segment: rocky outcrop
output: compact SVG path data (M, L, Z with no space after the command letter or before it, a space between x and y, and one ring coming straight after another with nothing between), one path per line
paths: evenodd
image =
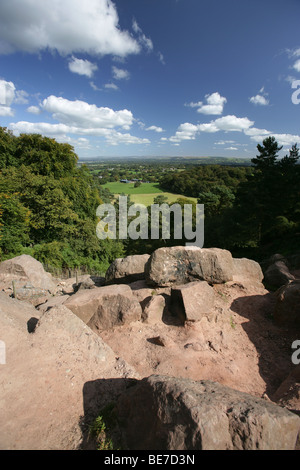
M52 278L51 274L47 273L40 262L28 255L22 255L12 259L4 261L0 264L0 282L3 287L11 287L12 281L16 281L16 288L21 288L29 282L32 286L51 293L55 293L56 289L56 285Z
M164 287L175 285L180 285L197 280L203 280L213 284L224 283L233 279L233 260L230 251L214 248L204 249L193 247L181 247L159 248L152 254L146 266L146 280L149 285Z
M291 450L295 448L300 425L300 418L294 414L272 403L232 389L210 381L194 381L187 379L159 376L152 376L142 380L122 394L117 404L116 410L123 428L123 435L129 449L145 450Z
M141 319L142 311L140 304L134 297L129 286L125 285L114 285L112 286L106 286L93 289L79 291L68 299L63 305L70 310L94 330L105 330Z
M82 417L87 421L89 416L97 416L98 411L117 397L126 387L127 377L139 377L132 367L114 353L103 340L69 310L65 307L53 308L39 318L37 310L31 305L11 298L4 293L0 293L0 336L6 347L6 365L1 365L0 382L0 450L74 450L80 448L83 438L83 433L87 426ZM39 320L34 333L29 333L28 328L31 319L38 316L35 320ZM115 380L112 387L111 378Z
M68 295L61 295L57 296L54 296L49 299L44 303L37 306L37 310L42 314L48 311L52 308L58 307L62 305L68 300L70 296Z
M144 279L145 266L150 256L146 254L144 255L136 255L130 256L123 258L119 258L113 261L113 262L107 270L105 280L107 284L116 284L129 283Z
M274 319L276 323L281 326L293 326L300 327L300 280L294 280L283 286L276 292L276 302L275 306Z
M191 282L182 286L173 287L171 293L171 302L172 310L175 314L184 321L200 321L204 315L208 317L214 305L215 294L214 289L205 281L194 281L196 282Z

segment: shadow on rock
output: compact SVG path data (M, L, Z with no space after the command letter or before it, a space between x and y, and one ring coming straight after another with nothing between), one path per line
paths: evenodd
M269 293L265 295L256 295L241 297L234 300L231 305L231 310L248 320L241 325L258 352L259 370L260 374L266 385L266 392L268 396L272 395L286 378L294 367L291 358L292 353L291 346L294 340L300 335L300 331L296 332L294 328L285 328L279 327L274 324L273 318L276 298L274 293Z
M86 382L83 387L83 403L84 415L80 420L80 425L83 437L80 450L96 450L99 446L99 442L94 435L92 431L95 425L96 419L100 425L104 423L105 427L106 439L112 443L116 448L114 449L102 449L105 450L117 450L121 439L119 429L115 427L114 418L114 406L119 396L126 390L137 383L137 379L127 378L113 378L109 379L102 379Z

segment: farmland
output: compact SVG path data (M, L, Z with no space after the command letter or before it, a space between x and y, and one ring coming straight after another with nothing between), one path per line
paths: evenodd
M166 197L168 203L173 203L180 197L187 197L177 194L170 193L162 190L157 183L143 183L138 187L134 187L134 183L128 183L112 182L104 185L104 189L105 188L109 189L111 193L115 195L115 197L120 194L130 195L130 200L135 203L142 204L146 206L153 204L154 200L157 196L162 195ZM192 201L197 202L196 198L188 198Z

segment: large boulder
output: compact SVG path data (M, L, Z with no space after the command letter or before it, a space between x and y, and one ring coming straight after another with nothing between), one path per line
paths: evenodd
M262 269L260 265L255 261L250 259L244 258L233 258L233 281L241 281L245 279L257 283L262 283L264 277Z
M271 264L266 270L264 274L264 282L272 288L278 288L286 284L290 281L295 280L295 278L290 272L289 268L284 260L278 260Z
M94 330L105 330L128 323L141 320L142 310L139 302L135 299L129 286L125 285L114 285L110 286L105 286L89 290L83 290L79 291L64 302L64 306L68 308L91 328Z
M134 255L123 258L119 258L113 261L107 270L105 278L106 284L114 284L131 283L140 280L144 279L145 275L144 273L146 264L149 259L150 255L145 254L143 255Z
M224 283L233 280L233 258L229 251L216 248L201 249L201 248L192 246L188 247L179 247L158 248L151 256L146 266L146 282L150 285L165 287L166 286L179 285L198 280L203 280L213 284Z
M141 450L185 450L189 451L198 450L294 450L300 426L300 418L291 412L272 403L232 389L228 387L209 381L193 381L189 379L159 376L151 376L138 382L124 393L117 402L116 410L123 428L124 438L129 449Z
M56 285L53 281L51 274L47 273L40 262L28 255L23 255L4 261L0 265L0 284L4 288L11 287L12 281L16 281L16 288L22 288L25 284L30 283L34 288L38 288L53 293L56 291Z
M295 280L286 285L281 287L276 293L276 302L275 306L274 319L277 325L284 326L291 326L300 327L300 280Z
M215 294L213 288L205 281L196 281L180 286L173 287L171 293L171 309L174 314L185 321L200 321L203 316L209 315L214 305Z

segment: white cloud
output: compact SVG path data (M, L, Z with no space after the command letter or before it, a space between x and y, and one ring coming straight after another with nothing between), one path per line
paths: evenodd
M135 19L134 18L132 25L133 30L138 36L138 40L142 47L143 47L149 52L153 50L153 44L151 39L146 37L144 33L142 31Z
M0 106L0 116L13 116L14 114L13 110L9 107L1 105Z
M36 106L31 106L27 108L27 112L38 115L42 113L40 112L42 112L40 107Z
M61 97L52 96L50 96L41 103L40 108L33 106L28 108L28 112L33 112L37 114L38 110L48 112L52 114L52 118L58 121L58 123L38 122L37 123L22 121L11 123L9 127L17 135L21 133L36 133L56 138L59 142L75 142L79 146L88 145L87 136L94 136L103 137L109 145L128 144L146 144L150 143L149 139L145 139L133 136L127 132L123 133L117 129L129 130L134 120L132 113L128 110L115 111L109 108L92 105L82 101L70 101ZM75 140L72 136L77 136Z
M298 72L300 72L300 59L298 60L294 63L293 68Z
M90 129L110 128L119 127L128 130L132 124L133 118L131 111L124 109L125 110L115 111L106 107L98 107L79 100L74 101L70 101L61 97L57 97L52 95L44 100L41 107L46 111L52 113L54 119L69 126L74 126L79 128Z
M227 100L226 98L221 96L218 92L215 92L210 95L208 94L205 96L207 104L202 104L204 103L200 101L196 103L191 103L186 106L194 107L198 108L196 112L209 115L220 115L223 113L224 105L226 104Z
M247 118L248 117L240 118L233 115L228 115L223 117L222 117L208 123L204 123L196 125L189 123L185 123L180 125L177 130L175 135L168 139L172 142L180 142L184 140L194 140L197 134L201 132L208 133L215 133L220 131L229 132L244 132L248 130L255 123ZM227 142L225 141L221 143L229 143Z
M234 144L235 142L236 141L228 140L223 140L221 141L216 142L213 144L218 145Z
M265 129L261 129L252 127L248 129L247 129L244 131L245 135L252 137L259 136L265 138L265 136L268 136L272 134L271 132Z
M250 98L249 101L254 104L256 105L267 106L269 103L269 101L265 96L258 94L257 95Z
M165 65L165 60L163 54L160 52L158 52L158 57L160 62L164 65Z
M147 128L146 127L146 131L154 131L158 133L165 132L163 131L165 130L160 127L152 125L153 126L151 126Z
M14 84L12 82L8 82L4 80L0 80L0 105L6 106L10 107L15 98L15 93L16 89Z
M109 144L112 145L127 144L125 145L134 144L150 144L150 140L145 138L141 138L134 136L130 135L129 133L123 134L119 132L115 131L113 131L108 134L106 139Z
M236 151L239 149L236 147L230 146L232 147L228 147L224 149L226 150Z
M53 0L49 2L37 0L11 0L0 2L0 53L11 53L17 51L23 51L34 53L47 49L56 50L62 55L84 52L94 55L101 55L112 54L122 57L140 52L141 48L137 41L126 31L120 29L118 15L115 4L110 0L63 0Z
M0 115L3 116L12 116L14 113L10 106L14 103L19 104L28 104L28 93L22 90L17 90L13 82L9 82L2 79L0 79L0 104L1 108Z
M119 90L119 88L116 84L112 83L108 83L103 86L107 89L118 90Z
M93 81L90 81L90 85L93 89L93 90L97 91L101 91L101 87L100 89Z
M28 99L29 95L26 91L22 90L17 90L15 94L15 96L14 103L19 104L28 104Z
M185 140L194 140L198 131L198 126L195 125L190 123L184 123L179 126L177 131L175 135L171 137L170 138L169 140L174 143L178 143Z
M255 122L251 121L246 117L240 118L233 115L228 115L221 118L216 119L216 120L209 123L201 124L198 125L199 130L203 132L212 132L212 133L220 131L233 132L241 132L246 130L250 128Z
M115 66L113 66L112 69L112 71L114 79L119 80L125 79L129 79L130 75L130 74L127 70L121 69Z
M68 67L71 72L91 78L96 70L98 69L97 65L90 62L91 61L75 58L77 57L72 56L72 57L69 61Z

